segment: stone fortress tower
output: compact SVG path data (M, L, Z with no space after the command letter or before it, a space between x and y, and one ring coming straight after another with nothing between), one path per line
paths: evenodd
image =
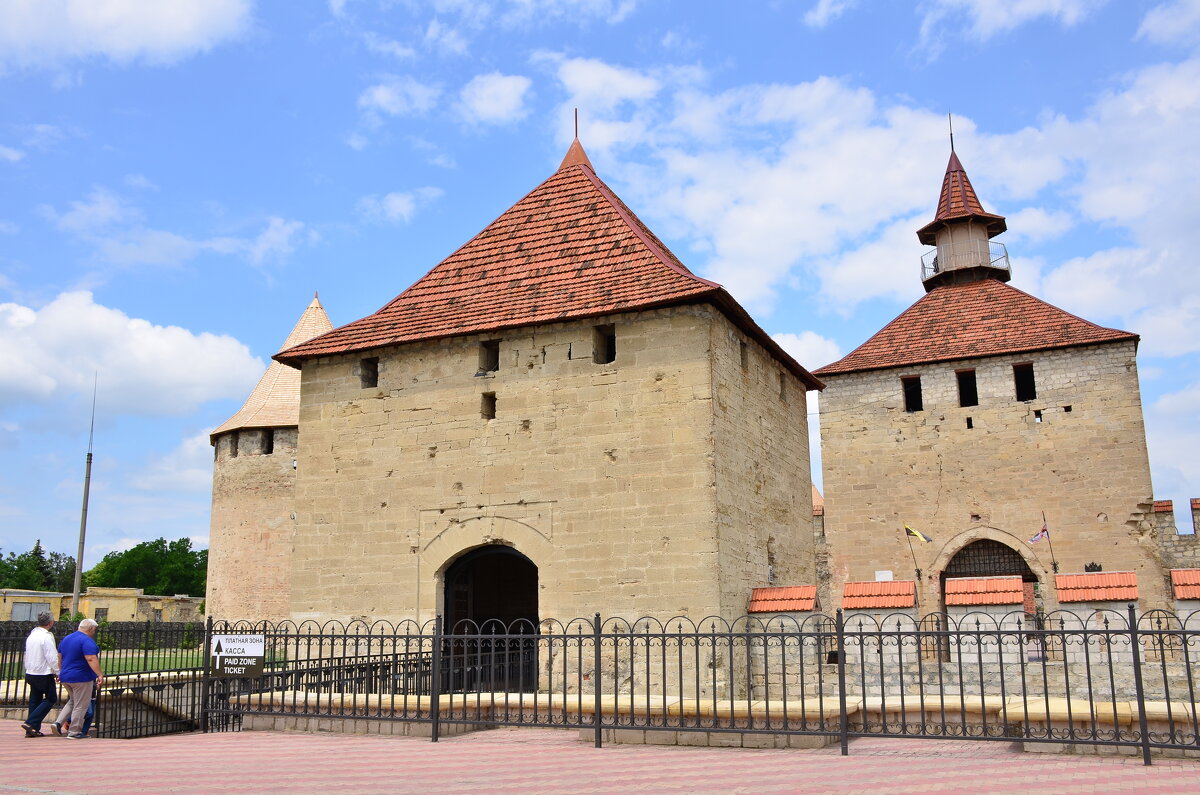
M1126 584L1135 576L1144 607L1168 605L1168 574L1159 557L1151 515L1153 499L1136 364L1138 335L1092 324L1006 284L1010 277L1006 248L991 239L1007 229L1004 218L984 211L957 156L951 152L934 220L917 232L921 242L934 247L922 261L925 295L848 356L814 372L827 383L820 406L825 498L823 565L828 592L836 598L846 582L895 579L911 581L920 613L943 610L946 578L1020 576L1026 585L1026 609L1038 598L1051 610L1071 583L1107 582L1103 576L1071 580L1074 572L1120 573ZM932 538L932 543L914 542L915 564L902 527L907 524ZM1028 543L1046 521L1055 557L1048 542ZM1055 579L1055 562L1066 577ZM915 568L922 572L914 590Z
M261 530L263 549L284 538L292 509L296 517L290 552L273 546L259 585L228 579L211 583L223 610L305 618L431 618L440 611L451 626L462 620L572 618L600 610L607 616L742 615L750 583L812 579L812 516L805 391L822 386L761 329L721 286L693 275L597 176L581 145L575 140L557 172L377 313L276 354L277 365L301 368L297 471L281 468L259 510L281 519L277 530ZM218 431L217 519L236 468L255 456L233 458L224 436L241 423ZM221 566L258 543L253 535L216 557ZM222 532L232 536L248 523L224 518ZM249 597L256 589L272 595L268 605ZM284 498L294 477L295 499Z
M241 409L212 433L210 439L214 447L214 469L206 613L218 618L280 619L288 616L295 480L300 396L300 371L273 361ZM319 300L315 296L283 344L285 350L330 330L332 326Z

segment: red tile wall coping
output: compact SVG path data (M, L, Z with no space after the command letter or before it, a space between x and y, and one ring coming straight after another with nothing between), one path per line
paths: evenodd
M684 304L707 303L716 307L812 390L824 385L784 351L720 285L692 274L593 172L581 153L565 159L563 167L376 313L276 354L276 360L296 367L305 359L374 349L406 343L490 332Z
M1171 571L1171 577L1175 599L1200 599L1200 569L1176 569Z
M881 581L872 581L846 582L843 589L842 609L881 608L910 608L915 606L915 582L906 580Z
M950 578L945 581L945 601L948 606L975 605L994 605L1021 604L1024 599L1024 585L1021 577L986 577L984 578Z
M1173 500L1156 500L1153 504L1153 512L1173 512Z
M1096 573L1061 574L1054 576L1059 602L1108 601L1136 601L1138 597L1138 590L1135 572L1095 572Z
M772 587L753 588L748 609L748 613L800 611L810 611L816 608L816 593L817 589L815 585L806 586Z
M995 279L983 279L978 281L938 286L926 294L862 345L840 360L813 371L819 377L872 370L1122 341L1138 341L1139 335L1091 323Z
M1191 498L1190 503L1192 510L1200 509L1200 498Z

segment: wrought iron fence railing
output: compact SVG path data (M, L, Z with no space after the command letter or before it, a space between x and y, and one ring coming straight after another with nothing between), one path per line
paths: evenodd
M877 615L867 613L702 621L600 618L444 629L439 619L421 624L211 622L202 630L199 656L187 668L130 672L105 683L96 723L107 736L130 736L199 727L209 731L238 730L246 719L333 719L424 724L434 740L446 732L487 725L534 725L586 730L598 745L615 731L752 735L759 744L789 745L839 743L845 753L852 738L869 736L1018 741L1030 748L1111 746L1141 753L1147 763L1153 750L1200 753L1200 697L1197 665L1200 613L1185 617L1158 610L1139 615L1129 610L1055 614ZM209 637L225 632L262 636L265 657L262 675L238 678L219 676L208 669ZM0 663L17 659L12 640L28 633L0 626ZM15 678L0 683L0 696L11 705L16 700ZM134 660L117 648L102 651L107 671L114 659ZM131 632L122 643L136 648L148 635ZM144 655L141 667L156 667Z

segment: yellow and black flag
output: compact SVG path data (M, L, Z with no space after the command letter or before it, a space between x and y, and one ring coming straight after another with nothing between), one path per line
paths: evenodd
M904 528L906 535L917 539L925 543L931 543L932 539L919 531L912 528L905 523Z

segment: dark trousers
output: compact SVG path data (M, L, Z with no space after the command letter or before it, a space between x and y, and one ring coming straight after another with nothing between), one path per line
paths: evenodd
M57 687L54 674L36 675L26 673L25 678L29 695L29 711L26 724L39 731L43 720L53 707L57 699Z

